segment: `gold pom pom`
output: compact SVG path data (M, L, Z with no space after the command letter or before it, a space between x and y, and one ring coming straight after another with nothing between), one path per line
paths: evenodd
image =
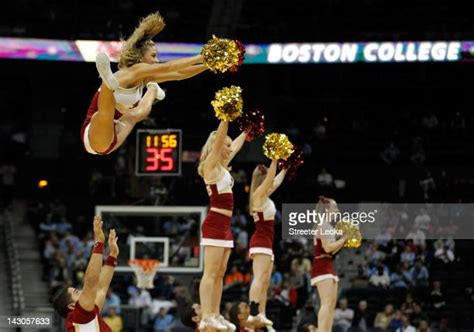
M294 151L293 145L285 134L275 133L271 133L266 136L265 141L263 148L264 154L270 159L274 160L283 159L287 159Z
M243 56L244 50L242 45L238 41L216 37L214 34L211 39L204 46L201 52L204 58L204 65L215 73L223 73L227 71L238 67L243 61Z
M350 220L342 220L338 222L337 223L335 229L340 230L347 236L347 240L344 246L350 248L356 248L360 247L362 240L362 235L361 235L359 227L351 224Z
M220 120L223 121L231 122L238 118L242 115L243 104L242 93L242 89L237 86L233 86L229 87L226 87L216 92L214 100L211 103L214 109L216 117Z

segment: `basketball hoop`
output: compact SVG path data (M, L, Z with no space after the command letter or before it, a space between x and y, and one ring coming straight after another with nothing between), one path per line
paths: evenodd
M129 266L131 266L137 278L137 287L141 289L145 288L150 289L154 288L153 281L157 271L160 261L153 259L133 259L128 261Z

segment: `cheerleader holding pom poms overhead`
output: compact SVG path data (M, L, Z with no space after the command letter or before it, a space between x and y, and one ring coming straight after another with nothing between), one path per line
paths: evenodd
M102 81L101 87L95 94L89 107L87 115L81 129L81 136L86 151L92 154L108 154L117 149L123 142L137 123L147 118L155 100L162 101L165 97L165 93L157 83L187 79L205 71L206 67L202 64L204 59L203 55L198 55L171 61L164 63L159 63L155 43L151 40L166 26L162 17L159 13L153 13L144 18L129 38L123 42L122 50L119 56L119 69L115 74L111 71L110 62L106 54L98 53L96 59L96 66ZM147 91L142 97L143 90L146 85Z
M339 240L335 239L334 235L316 235L314 238L314 255L312 264L311 279L311 285L317 288L320 299L320 308L318 314L318 332L331 332L336 304L338 283L339 279L334 269L333 262L333 257L346 243L348 237L344 234ZM329 230L333 228L330 223L334 221L331 216L331 213L335 213L339 211L336 201L332 199L321 197L316 206L315 212L319 215L324 215L324 219L320 226L315 226L324 231L323 234L330 234Z
M253 216L255 223L255 230L251 238L249 251L250 257L253 261L253 270L254 278L250 288L249 296L250 304L250 315L248 318L248 323L255 324L264 324L269 330L273 324L265 315L267 294L273 267L274 256L273 254L274 222L276 211L275 203L269 198L272 194L282 183L289 167L291 163L287 163L280 172L276 175L278 163L278 159L288 159L293 152L293 146L286 136L286 135L274 133L267 135L265 143L263 147L264 154L272 160L270 167L268 168L263 165L259 165L253 170L249 201L249 211Z
M200 284L200 297L202 316L198 329L235 330L235 325L227 321L219 314L223 285L223 279L233 243L230 221L232 216L234 204L232 189L234 181L229 171L229 164L243 145L247 136L247 132L243 132L234 140L227 136L229 121L233 121L242 114L243 103L240 88L233 86L217 91L215 99L211 102L217 116L221 121L216 131L212 131L201 151L201 155L198 170L199 175L204 179L210 200L210 207L209 212L202 226L202 238L201 243L204 247L204 272Z
M253 172L250 192L249 211L253 216L255 223L255 230L251 238L249 251L250 257L253 261L253 273L254 277L249 291L250 309L249 323L261 323L267 326L273 326L272 322L266 318L265 312L267 296L273 265L274 257L273 253L274 223L276 208L274 202L270 199L270 195L280 186L283 181L286 174L286 169L281 170L276 177L276 172L278 160L274 159L268 169L263 165L258 165Z

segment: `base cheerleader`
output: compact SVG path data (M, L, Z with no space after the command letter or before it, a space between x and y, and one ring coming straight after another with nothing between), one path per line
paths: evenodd
M344 246L346 239L345 234L340 240L335 240L334 236L318 235L322 233L329 234L328 230L333 228L329 222L333 221L330 214L338 211L337 203L332 199L321 197L316 206L316 212L318 216L324 216L323 221L318 227L319 231L314 239L314 255L312 264L311 279L311 285L317 289L320 299L320 307L318 313L318 332L331 332L336 304L338 283L339 279L333 265L333 256Z
M270 198L271 194L280 186L283 181L286 174L286 169L282 169L276 177L277 160L273 160L268 170L264 165L258 165L253 172L250 192L249 207L250 212L253 216L255 223L255 230L251 238L249 251L250 257L253 261L253 270L254 278L251 285L249 294L250 306L250 314L248 318L248 322L266 325L270 329L273 324L265 315L267 295L269 285L272 271L274 258L273 251L274 227L274 222L276 211L275 204Z

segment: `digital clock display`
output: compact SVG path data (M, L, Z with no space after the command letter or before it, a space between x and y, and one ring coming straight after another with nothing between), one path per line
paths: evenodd
M137 130L136 165L136 175L141 176L154 175L158 176L171 175L181 175L181 138L182 134L181 130L175 129L158 129L156 130Z

